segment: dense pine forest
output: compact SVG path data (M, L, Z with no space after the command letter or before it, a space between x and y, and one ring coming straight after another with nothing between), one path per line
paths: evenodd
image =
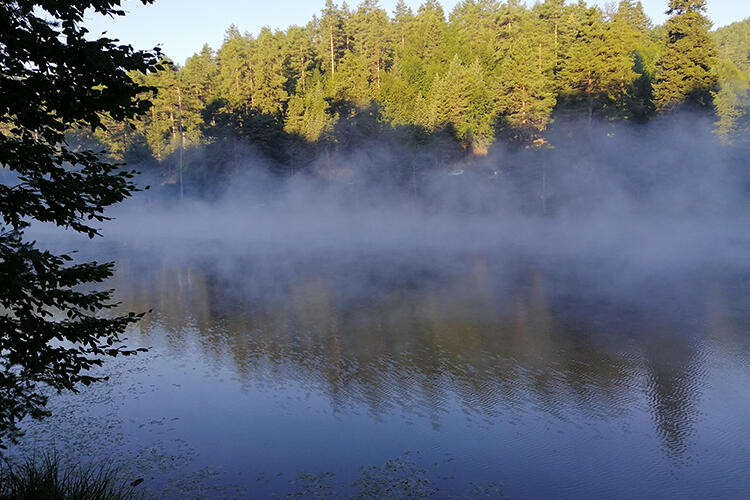
M196 191L217 182L226 166L249 153L266 164L270 170L282 174L318 168L322 159L377 143L400 153L404 160L390 170L406 185L416 169L439 168L457 159L484 158L493 148L539 154L563 146L578 130L595 129L606 137L622 127L641 127L688 113L710 124L711 135L736 151L747 147L750 101L750 19L713 31L705 13L707 0L668 0L666 25L654 26L638 1L624 0L605 10L582 1L568 6L564 0L543 0L529 8L518 0L464 0L447 15L437 0L427 0L414 12L401 0L391 16L374 0L364 0L356 9L327 0L324 9L306 25L249 35L230 25L218 51L206 45L181 66L165 58L160 71L131 77L153 88L153 106L146 118L130 124L106 119L108 131L77 140L100 142L117 160L153 166L164 185L175 184L182 163L187 186ZM426 145L434 154L424 161L414 160Z

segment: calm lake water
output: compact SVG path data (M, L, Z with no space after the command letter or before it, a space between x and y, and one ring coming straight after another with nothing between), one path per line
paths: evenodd
M364 475L369 485L409 476L416 491L437 497L584 498L747 498L750 486L750 275L744 267L708 261L638 266L614 253L601 259L519 253L501 249L446 252L349 251L236 251L226 254L208 244L203 250L170 255L115 246L108 252L120 265L112 282L126 310L153 310L129 336L131 345L151 347L150 353L106 363L102 370L112 378L77 395L52 398L53 418L28 425L28 436L16 451L53 447L77 461L105 460L122 468L129 477L146 479L140 487L163 497L271 497L324 487L321 496L355 494Z

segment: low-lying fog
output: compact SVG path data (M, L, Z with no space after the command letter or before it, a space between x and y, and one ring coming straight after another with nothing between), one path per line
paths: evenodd
M188 257L193 253L229 256L260 252L276 253L279 259L302 258L306 255L398 251L419 259L420 254L489 251L497 257L508 251L534 256L610 260L613 264L646 271L712 262L744 266L750 256L747 158L713 138L709 122L688 115L643 126L610 128L605 124L558 127L545 151L511 150L497 145L488 156L447 161L436 148L404 148L397 144L370 144L345 153L321 155L309 168L294 175L270 174L268 166L250 150L239 148L232 170L211 187L210 200L190 196L199 186L187 184L185 201L179 201L176 189L152 188L108 212L115 220L102 225L103 242L156 251L164 255ZM36 227L31 235L45 239L46 230ZM205 157L203 163L210 172L211 158ZM82 245L72 244L60 248L69 251Z

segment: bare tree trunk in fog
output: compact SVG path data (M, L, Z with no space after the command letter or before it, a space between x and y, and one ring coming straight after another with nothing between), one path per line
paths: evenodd
M546 160L542 157L542 190L541 194L542 210L543 214L546 214L546 208L547 188L546 165Z
M330 184L332 180L333 174L332 175L333 169L332 162L331 147L330 143L325 145L326 161L326 173L325 177L328 183Z
M411 161L412 173L413 195L416 200L417 194L417 187L416 168L415 161L413 160Z

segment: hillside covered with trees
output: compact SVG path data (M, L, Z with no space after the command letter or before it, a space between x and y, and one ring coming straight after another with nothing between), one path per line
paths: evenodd
M283 31L262 30L256 36L229 26L223 44L216 51L206 45L181 67L165 59L162 70L150 75L135 74L131 77L155 89L149 116L131 124L105 118L109 129L95 136L118 160L158 164L164 183L176 182L178 156L186 155L186 173L196 184L213 174L242 145L248 146L279 172L292 172L311 164L312 159L377 141L396 141L401 147L429 144L440 148L440 156L486 155L493 146L519 150L542 150L557 147L551 130L569 123L610 127L635 126L684 110L709 118L722 142L746 148L750 95L750 19L713 31L705 14L706 0L669 0L667 24L655 27L636 0L621 0L615 8L603 9L580 2L567 6L564 0L543 0L529 8L518 0L463 0L447 15L437 0L427 0L414 12L401 0L391 16L374 0L365 0L354 9L328 0L320 14L304 26L293 26ZM213 165L204 165L206 154L211 155Z

